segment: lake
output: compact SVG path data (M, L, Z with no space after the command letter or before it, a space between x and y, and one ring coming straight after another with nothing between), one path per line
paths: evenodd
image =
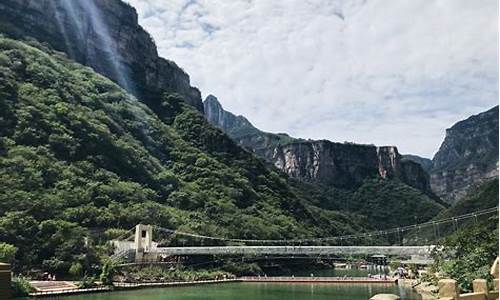
M206 285L183 287L153 288L105 293L80 295L67 297L68 300L130 300L134 299L149 300L163 300L167 299L184 300L232 300L236 299L241 300L366 300L375 294L380 293L391 293L400 295L403 300L416 300L421 298L409 288L390 284L300 284L296 283L292 284L270 283L224 283L222 284Z

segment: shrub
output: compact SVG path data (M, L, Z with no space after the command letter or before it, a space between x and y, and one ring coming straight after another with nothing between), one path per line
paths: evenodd
M36 290L31 285L28 280L23 277L13 277L11 282L12 294L13 297L24 297L28 296L30 292L34 292Z
M17 253L17 248L11 244L3 243L0 242L0 262L12 263L15 257L16 251Z

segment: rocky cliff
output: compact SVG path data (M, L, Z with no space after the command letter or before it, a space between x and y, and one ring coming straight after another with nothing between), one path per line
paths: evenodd
M202 112L203 108L200 92L196 88L190 86L189 76L173 62L162 58L158 56L157 49L151 37L138 23L137 13L133 7L119 0L108 0L104 1L92 0L2 0L0 4L0 32L16 38L32 38L48 44L53 48L66 53L68 57L90 67L114 81L146 103L155 110L161 110L159 98L164 91L180 93L187 102Z
M237 116L225 110L214 96L209 96L204 102L205 113L209 122L219 127L240 144L259 155L279 169L292 177L311 182L315 182L342 188L351 188L359 186L365 179L378 177L387 178L397 178L411 186L431 194L429 177L419 164L403 158L398 152L397 148L392 146L378 147L371 145L362 145L350 143L337 143L325 140L316 141L310 140L296 139L284 134L275 134L264 132L256 128L243 116Z
M431 185L434 192L448 202L453 203L463 198L471 188L476 187L484 182L498 177L499 130L498 113L498 105L488 111L472 116L465 120L458 122L450 128L446 130L446 136L439 150L435 155L433 159L433 167L431 171Z

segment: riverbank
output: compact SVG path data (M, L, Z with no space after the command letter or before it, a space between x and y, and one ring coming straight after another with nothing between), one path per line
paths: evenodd
M428 283L418 283L416 280L412 279L400 279L398 283L406 287L410 288L417 293L422 297L422 300L436 300L438 295L434 292L437 290L437 287Z

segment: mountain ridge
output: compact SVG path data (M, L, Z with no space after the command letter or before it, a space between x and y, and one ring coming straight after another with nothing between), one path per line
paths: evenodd
M241 145L254 152L279 169L294 178L331 185L343 188L356 187L366 178L375 176L397 178L409 185L423 191L434 198L441 197L450 203L466 195L468 189L487 181L498 177L498 137L498 106L458 122L447 130L447 137L432 160L411 154L400 154L395 146L385 146L363 145L345 142L341 143L324 140L314 140L296 139L286 134L275 134L262 131L253 126L251 122L243 116L237 116L225 110L215 96L211 95L204 101L207 120L227 133ZM475 149L459 150L470 143L466 139L474 139L476 145L484 144L486 148L480 150L481 154L475 155ZM474 173L468 178L464 177L464 168L472 168L469 172ZM452 141L464 130L469 132L460 136L464 140ZM472 122L481 128L472 130L468 124ZM352 159L357 156L360 160ZM341 156L337 155L345 151ZM478 160L474 161L478 155Z
M256 128L244 116L237 116L224 110L222 106L215 96L209 95L204 102L204 109L208 121L220 128L241 145L254 152L285 173L292 177L320 183L333 185L342 188L355 188L361 184L364 179L378 176L384 178L390 178L397 177L407 184L423 191L432 196L428 175L421 169L420 165L410 160L404 159L395 146L384 146L364 145L352 143L341 143L324 140L313 140L297 139L285 134L275 134L262 131Z

